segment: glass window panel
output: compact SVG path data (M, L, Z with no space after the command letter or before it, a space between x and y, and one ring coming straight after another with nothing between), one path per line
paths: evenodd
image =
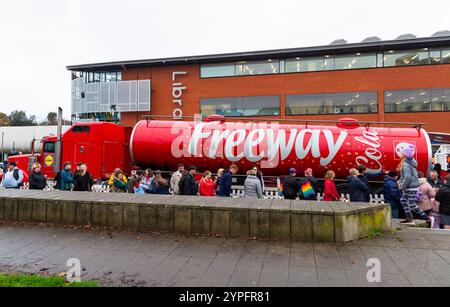
M389 113L392 112L429 112L431 103L430 94L430 90L424 89L419 89L415 90L409 90L391 91L385 92L385 112Z
M441 51L439 50L433 49L435 50L430 50L430 64L440 64L441 62Z
M242 66L237 70L237 74L240 75L249 75L272 74L276 74L280 72L280 65L279 60L266 60L268 61L258 62L250 62L242 63Z
M94 76L94 82L100 82L100 73L95 73Z
M429 49L426 48L418 50L390 51L386 51L384 54L384 67L397 66L403 66L418 65L429 64L428 50Z
M235 76L235 64L209 64L207 65L202 65L201 68L201 78L218 77L231 76Z
M448 111L450 106L450 89L432 89L431 92L431 110L434 111Z
M336 56L335 59L335 69L348 69L369 68L376 67L377 65L377 58L376 54L370 54L364 55L359 53L351 56Z
M237 97L215 98L201 99L201 111L202 115L207 116L215 114L232 117L253 116L276 116L280 115L280 96L255 96L253 97Z
M292 115L324 114L342 114L365 113L376 113L378 109L377 102L377 94L374 92L359 92L355 93L344 93L322 94L292 95L288 95L286 98L286 115Z
M303 95L286 95L286 115L298 115L319 114L325 114L325 102L323 101L324 95L320 94L307 94Z
M117 72L117 81L122 81L122 72Z
M442 51L442 63L448 64L449 62L450 64L450 49L445 49L443 50Z
M377 67L383 67L384 65L384 58L383 53L377 53Z
M285 69L287 73L298 72L316 71L320 71L324 70L324 59L321 57L316 57L314 58L303 58L305 59L298 58L290 60L286 60L286 62Z
M323 66L324 70L334 70L335 68L335 66L334 57L329 56L325 56L324 58L324 62Z

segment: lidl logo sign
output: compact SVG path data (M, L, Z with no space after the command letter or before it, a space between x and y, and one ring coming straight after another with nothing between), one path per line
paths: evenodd
M48 168L49 167L53 166L54 162L54 159L52 155L47 155L49 156L46 156L45 160L45 164Z

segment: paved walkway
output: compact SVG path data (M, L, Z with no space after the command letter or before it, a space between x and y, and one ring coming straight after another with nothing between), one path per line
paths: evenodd
M382 237L345 244L330 244L274 242L206 237L188 237L176 235L125 233L108 233L107 231L5 224L0 224L0 272L25 272L47 274L56 274L67 271L66 263L69 258L79 258L83 268L82 279L97 279L104 285L129 286L271 286L450 286L450 233L443 231L434 232L430 230L405 229ZM381 261L382 279L381 284L368 284L366 277L367 270L366 263L369 258L377 258Z

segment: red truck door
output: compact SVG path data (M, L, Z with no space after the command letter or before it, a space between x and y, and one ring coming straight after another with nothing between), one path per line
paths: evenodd
M43 148L42 150L43 154L42 159L42 169L43 173L48 177L46 178L55 178L55 174L54 170L56 158L55 155L55 142L46 142L43 144Z

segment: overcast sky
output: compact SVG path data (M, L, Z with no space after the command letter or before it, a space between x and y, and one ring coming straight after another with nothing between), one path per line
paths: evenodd
M92 63L115 60L127 60L257 50L324 45L340 38L353 42L359 42L369 36L378 36L384 40L393 39L402 34L411 33L423 38L441 30L450 30L450 0L438 0L423 2L396 0L344 0L340 1L272 0L225 0L221 1L205 0L130 0L126 1L112 0L15 0L0 2L0 54L2 63L0 77L0 112L8 113L13 110L22 109L43 119L47 113L62 105L66 117L70 117L70 73L65 70L67 65Z

